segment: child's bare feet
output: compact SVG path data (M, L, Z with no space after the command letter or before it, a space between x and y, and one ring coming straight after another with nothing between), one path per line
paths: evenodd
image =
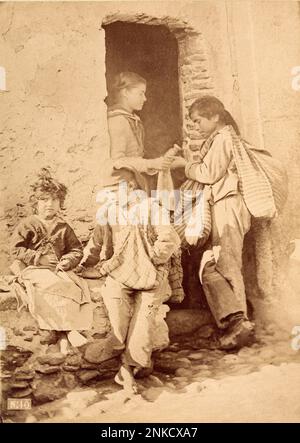
M67 336L68 340L73 347L80 347L87 343L87 339L81 334L78 331L74 330L69 332L68 331Z
M59 345L60 347L60 352L65 355L67 355L69 350L69 343L67 339L68 338L61 338Z
M129 365L122 364L122 365L119 370L114 379L116 383L117 383L123 387L125 391L131 394L137 394L138 392L138 387L136 383L131 369Z

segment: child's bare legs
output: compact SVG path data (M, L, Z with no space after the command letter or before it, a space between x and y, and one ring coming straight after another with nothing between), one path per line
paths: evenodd
M87 339L77 331L75 330L71 330L73 331L59 331L60 338L59 339L59 344L60 352L65 355L67 355L70 351L72 346L73 348L77 348L87 343Z
M109 276L106 279L105 283L101 290L103 301L106 307L114 336L115 342L112 346L116 349L123 349L126 345L126 341L129 325L133 312L133 306L134 300L133 295L134 291L128 288L124 285L118 282Z
M151 368L152 362L151 358L153 345L153 334L157 312L164 299L164 295L161 290L158 288L154 290L140 291L135 295L135 302L133 314L129 326L126 349L125 348L124 357L128 363L139 368Z
M124 357L122 354L121 359L122 362L120 368L114 379L116 383L122 386L123 386L124 390L130 394L137 394L138 392L138 387L136 382L134 378L134 367L130 366L126 361L127 360L122 357Z
M134 299L133 298L133 291L129 289L120 283L108 276L102 289L102 295L104 303L107 309L114 337L114 341L113 345L114 349L124 349L126 345L126 340L130 321L132 316ZM119 384L123 386L126 391L133 394L137 392L137 387L134 378L132 368L127 364L122 354L122 363L120 368L115 377L115 381Z
M107 309L113 332L116 339L116 347L124 346L125 350L122 356L122 365L115 379L116 382L120 384L128 391L136 392L136 384L134 378L134 372L139 369L151 367L152 341L152 336L155 317L158 308L161 304L165 296L159 288L152 291L136 291L128 288L109 277L108 276L102 291L103 300Z
M122 356L122 365L115 379L116 382L122 385L127 392L138 393L137 386L133 376L142 368L152 368L152 362L151 358L152 350L152 339L154 323L157 310L161 303L162 297L158 290L152 291L144 291L138 292L135 296L135 302L133 315L130 321L128 330L126 348Z

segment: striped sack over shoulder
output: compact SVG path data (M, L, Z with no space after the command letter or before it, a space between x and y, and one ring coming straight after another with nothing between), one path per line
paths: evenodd
M228 126L232 139L232 147L234 160L236 164L239 180L240 190L246 205L249 211L254 218L271 219L275 217L282 208L287 196L287 177L284 167L267 152L253 147L239 137L231 126Z

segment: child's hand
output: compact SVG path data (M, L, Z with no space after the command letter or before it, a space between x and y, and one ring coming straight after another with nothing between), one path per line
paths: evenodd
M161 168L163 171L166 170L170 169L171 166L173 162L177 157L182 148L176 144L174 144L173 148L170 148L164 155L162 159L162 164Z
M85 269L84 269L81 274L81 277L91 279L97 279L101 278L101 274L96 268L90 267Z
M55 254L46 254L41 256L39 260L38 264L42 266L53 266L57 265L57 258L53 255Z
M69 270L70 266L69 265L69 261L67 260L61 260L57 265L55 271L56 272L61 271L65 271Z
M194 236L190 235L185 235L185 238L187 242L190 246L197 246L198 240L199 240L199 236L198 235Z
M176 157L173 155L168 155L162 158L162 164L161 168L163 171L166 170L170 169L171 166L173 162Z
M176 156L178 157L174 157L174 159L171 165L171 169L177 169L175 168L185 167L187 163L187 162L184 158L180 157Z
M165 152L164 157L170 157L179 155L179 154L182 150L182 149L179 145L175 144L174 144L172 148L168 149L166 153Z
M76 274L81 275L85 268L80 264L74 269L73 270Z
M195 152L192 151L188 146L184 146L183 149L183 156L187 162L189 162L193 161L195 153Z

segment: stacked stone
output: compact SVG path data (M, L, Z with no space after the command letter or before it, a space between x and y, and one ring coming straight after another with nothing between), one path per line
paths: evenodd
M10 346L3 352L1 357L2 369L1 373L2 389L3 398L32 398L34 404L39 404L55 400L62 397L71 390L77 387L108 378L112 378L117 371L119 366L119 359L112 349L108 339L94 340L78 350L72 350L71 354L65 355L57 351L56 345L48 345L44 346L44 354L40 351L38 355L25 348Z
M146 24L148 25L159 26L163 25L168 27L168 29L172 32L176 30L187 29L193 29L188 26L188 22L180 19L168 16L162 16L158 17L143 13L129 14L122 13L114 13L107 15L103 21L103 26L105 26L118 21L130 23Z
M39 404L59 399L77 387L93 384L106 379L112 379L118 369L120 363L119 358L120 351L114 351L112 344L113 337L110 331L110 326L105 308L97 290L98 286L94 281L94 289L91 285L92 297L95 303L94 320L91 330L83 333L87 339L87 343L79 348L71 348L67 355L61 354L59 343L59 333L40 330L36 322L27 310L16 311L15 305L6 303L5 310L0 311L2 322L7 338L7 347L1 354L1 375L3 399L10 398L31 398L34 404ZM194 345L200 346L197 334L201 328L203 336L203 326L212 322L211 317L207 311L188 309L169 311L167 318L171 338L176 339L181 336L183 340L192 341ZM168 362L162 362L158 356L157 365L157 370L164 372L170 365L179 368L186 367L180 360L175 366ZM201 345L205 344L202 337Z
M6 398L31 398L34 404L40 404L58 399L66 395L69 391L74 389L79 386L84 386L101 380L113 378L120 365L118 355L112 348L110 344L110 338L93 340L78 350L74 349L72 353L65 355L59 352L54 352L58 349L56 345L45 345L43 354L40 349L39 356L28 349L9 345L1 357L1 375L3 402L4 410Z
M191 30L189 33L177 32L175 34L177 38L179 49L179 80L182 106L183 126L183 138L187 140L192 150L197 150L203 141L203 138L189 117L188 112L190 106L196 99L205 94L213 94L213 88L212 79L209 73L208 60L204 46L204 42L200 33Z
M1 320L6 337L6 341L3 345L4 350L1 354L1 376L3 397L22 398L32 398L34 402L41 403L54 400L61 397L78 385L83 385L89 382L112 377L118 367L119 361L112 349L111 343L110 324L105 307L101 298L99 285L91 283L91 290L92 299L94 304L94 317L91 329L85 333L87 340L87 344L78 349L72 348L67 356L60 353L59 343L60 333L39 330L36 321L26 309L17 312L17 302L14 296L8 292L0 294L0 302Z

